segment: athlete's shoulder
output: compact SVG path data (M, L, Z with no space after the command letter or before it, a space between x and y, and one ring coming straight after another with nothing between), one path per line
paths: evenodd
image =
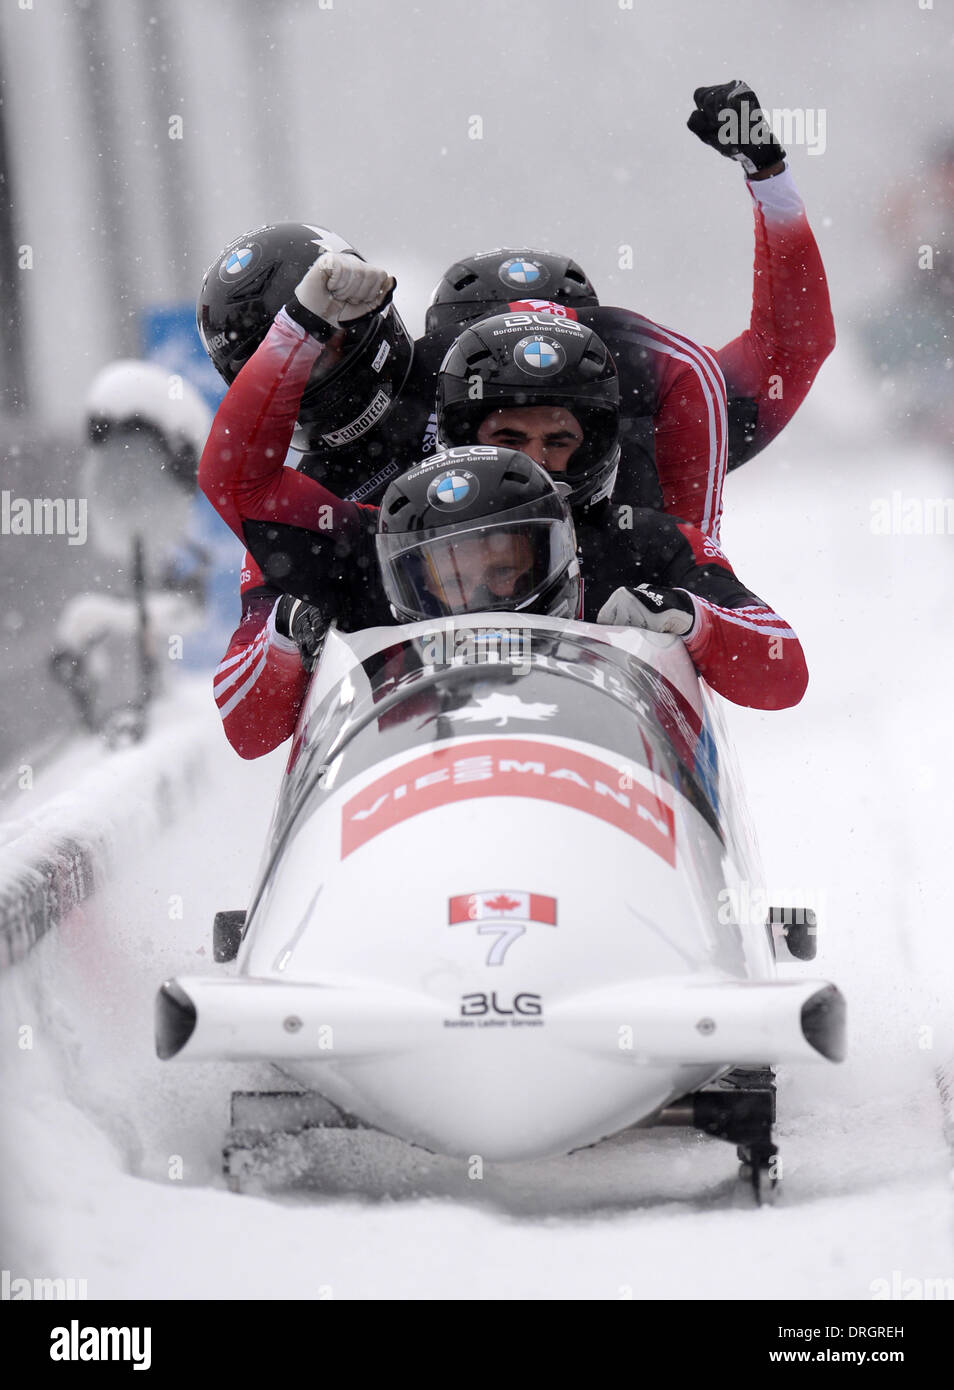
M658 329L659 325L647 317L635 311L618 306L600 305L580 308L576 311L578 321L596 332L602 337L606 333L617 331L630 333Z
M704 353L712 355L711 350L689 336L634 311L614 306L600 306L579 310L579 320L594 330L610 346L617 340L640 346L647 355L658 354L667 355L686 350L699 354Z
M625 412L631 415L654 414L658 404L660 383L669 359L665 354L665 342L657 325L644 316L629 310L612 306L599 306L578 309L579 322L596 333L608 348L616 364L620 381L621 398Z
M429 332L415 340L411 371L408 378L408 385L420 383L436 375L448 350L463 329L445 327L440 330Z

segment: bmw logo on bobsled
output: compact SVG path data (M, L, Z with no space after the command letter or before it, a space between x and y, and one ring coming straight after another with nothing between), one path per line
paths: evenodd
M568 1153L635 1126L683 1123L732 1142L757 1193L771 1191L778 1168L774 1140L774 1065L843 1058L843 997L827 980L777 976L776 962L814 955L814 919L748 912L761 878L717 701L702 686L679 638L534 616L470 616L328 637L299 719L261 871L247 913L219 913L214 947L220 975L166 981L157 1000L157 1050L164 1059L266 1061L278 1068L277 1096L233 1097L233 1134L226 1151L230 1179L239 1186L247 1151L234 1135L267 1130L261 1112L274 1102L276 1131L316 1124L371 1127L438 1153L505 1163Z

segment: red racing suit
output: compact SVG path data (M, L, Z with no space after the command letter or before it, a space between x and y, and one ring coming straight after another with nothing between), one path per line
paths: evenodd
M612 342L613 335L596 317L625 316L625 335L652 367L654 458L665 512L680 518L681 547L668 536L649 549L651 559L667 555L666 565L647 564L646 544L638 555L641 565L621 575L611 556L623 534L602 545L581 527L587 620L595 620L594 603L618 583L669 582L692 593L697 623L686 644L709 685L739 703L778 709L798 702L808 681L804 657L792 629L736 579L717 542L725 467L738 466L766 446L795 412L835 341L823 265L798 193L787 171L768 180L746 183L754 202L756 258L750 327L717 353L622 309L580 310L578 317ZM301 575L318 538L324 555L320 582L312 592L299 581L289 590L319 606L333 595L332 612L344 629L391 621L382 594L372 592L373 551L368 546L376 509L340 499L310 477L283 465L301 392L322 346L285 314L281 315L222 403L203 455L199 485L239 537L249 543L251 530L271 568L267 580L249 553L242 568L242 618L215 677L215 695L229 740L243 757L257 757L281 743L293 730L308 679L293 642L275 632L272 612L285 576L273 565L269 536L288 574ZM736 429L730 417L730 398L736 408Z

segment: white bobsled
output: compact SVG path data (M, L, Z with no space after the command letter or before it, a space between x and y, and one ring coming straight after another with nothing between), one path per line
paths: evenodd
M778 980L771 927L734 915L761 883L716 701L702 686L679 638L515 614L506 630L473 616L329 637L302 712L235 964L213 977L181 978L164 984L157 1003L157 1048L162 1058L271 1060L299 1091L319 1094L350 1118L440 1153L507 1162L566 1153L641 1122L688 1122L740 1144L757 1168L773 1154L767 1098L774 1063L842 1058L844 1005L835 987L820 979Z

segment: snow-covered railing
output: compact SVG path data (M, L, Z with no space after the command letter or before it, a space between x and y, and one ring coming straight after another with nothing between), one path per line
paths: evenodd
M67 790L55 795L29 814L0 823L0 969L21 959L37 942L108 881L112 874L152 836L170 827L195 798L207 766L209 751L209 719L192 716L157 729L142 745L110 754L105 751L95 764L78 772Z

